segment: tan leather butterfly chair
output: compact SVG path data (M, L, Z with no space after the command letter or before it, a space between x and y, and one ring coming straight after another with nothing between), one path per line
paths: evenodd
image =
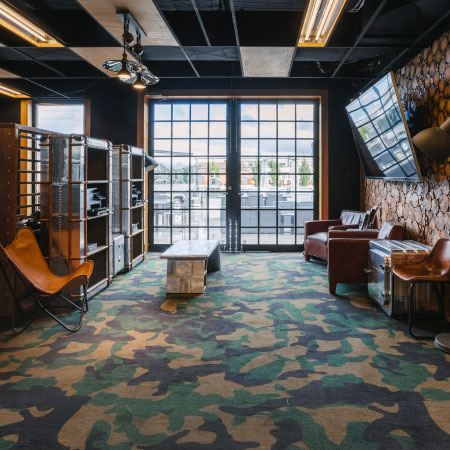
M1 267L13 295L12 329L14 333L21 333L43 312L51 317L68 331L73 332L80 330L84 314L87 310L87 285L93 270L93 261L87 261L70 274L66 276L57 276L51 272L42 254L33 232L30 228L25 227L19 229L13 242L6 248L0 245L0 251L2 258L8 260L13 270L12 283L6 272L2 263ZM16 296L17 278L21 279L39 309L20 331L16 332L15 315L15 305L23 317L24 314L20 302ZM56 299L61 299L80 312L79 323L75 326L67 325L49 310ZM80 286L84 289L80 305L74 303L63 295L63 292Z

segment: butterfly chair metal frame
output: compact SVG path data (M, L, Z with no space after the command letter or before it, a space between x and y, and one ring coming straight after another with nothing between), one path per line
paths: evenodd
M12 329L15 334L19 334L29 327L32 323L41 313L45 313L69 332L77 332L81 327L84 315L88 311L87 298L87 285L93 269L93 261L87 261L70 274L66 276L58 276L52 273L43 257L33 232L30 228L26 227L19 229L13 242L6 248L0 244L0 252L3 260L7 260L13 271L12 282L5 269L3 261L0 265L13 297L12 320ZM17 279L22 281L28 292L39 308L23 327L18 332L16 326L16 306L21 316L25 318L24 312L17 294ZM78 324L74 326L68 325L49 310L57 299L61 299L70 306L57 305L56 308L73 308L81 312ZM80 306L76 304L63 295L64 290L82 285L83 293Z
M414 288L417 284L430 283L439 301L440 314L444 316L444 301L445 285L449 283L450 279L450 240L442 238L435 245L429 254L421 261L415 264L401 265L394 266L392 270L397 277L402 280L410 283L410 294L408 300L408 328L410 336L416 339L434 339L434 335L419 336L413 333L413 302ZM394 286L392 286L392 292L394 292Z

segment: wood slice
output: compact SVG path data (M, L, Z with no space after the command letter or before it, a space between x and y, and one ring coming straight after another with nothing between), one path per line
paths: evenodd
M447 36L444 35L441 40L440 43L440 49L442 53L446 53L445 52L449 44L449 42Z
M445 60L441 60L439 64L439 69L438 67L439 74L443 75L445 72L446 65Z
M433 55L430 51L427 56L427 64L430 65L433 60Z
M445 82L450 82L450 66L447 66L444 72L444 78Z
M436 72L433 77L433 84L436 86L438 86L440 80L440 76L439 72Z
M435 56L435 60L438 64L441 61L442 57L442 53L440 49L438 49L438 51L437 51Z
M448 47L445 53L445 60L447 64L450 64L450 47Z
M430 64L429 72L431 76L435 76L434 75L436 71L436 62L433 60Z
M431 47L431 51L432 55L435 55L439 47L439 43L436 39L436 41L434 41Z

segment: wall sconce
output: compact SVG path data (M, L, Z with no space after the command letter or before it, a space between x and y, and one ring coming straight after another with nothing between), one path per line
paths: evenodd
M424 129L413 137L413 141L417 148L429 157L439 163L445 163L450 156L450 116L443 124L437 127Z

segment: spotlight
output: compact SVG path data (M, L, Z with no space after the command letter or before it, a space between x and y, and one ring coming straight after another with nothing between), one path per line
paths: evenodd
M142 78L142 74L138 72L136 80L133 84L133 88L141 90L146 88L146 85L143 83Z
M121 60L122 66L119 72L118 73L118 78L122 80L126 80L132 77L127 67L128 63L127 57L126 53L123 53L122 62Z

